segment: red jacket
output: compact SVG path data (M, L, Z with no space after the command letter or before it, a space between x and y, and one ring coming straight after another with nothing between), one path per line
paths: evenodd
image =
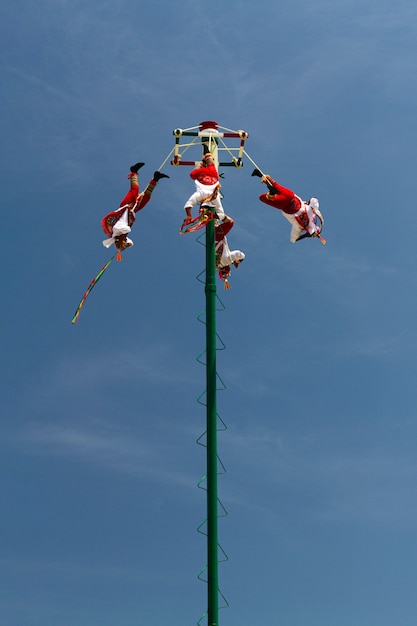
M196 168L190 172L190 177L194 180L198 181L204 185L212 185L219 181L219 176L216 168L214 164L208 165Z

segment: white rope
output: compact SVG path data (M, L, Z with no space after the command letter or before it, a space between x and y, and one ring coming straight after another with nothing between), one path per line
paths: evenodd
M175 149L174 147L169 153L165 160L163 162L158 169L158 171L161 171L163 167L164 167L166 163L173 153Z
M255 162L252 160L248 153L244 150L243 149L243 153L254 166L257 170L258 168L262 175L262 176L266 176L265 175Z

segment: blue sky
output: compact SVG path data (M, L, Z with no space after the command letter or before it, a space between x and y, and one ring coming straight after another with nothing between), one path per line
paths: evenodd
M205 370L196 360L205 345L204 327L197 319L205 305L204 288L196 278L204 268L204 250L193 235L179 237L184 202L194 188L186 168L164 167L170 178L161 182L133 227L134 247L110 267L89 298L75 327L69 322L91 278L112 254L102 246L101 217L116 207L126 191L129 165L144 160L139 180L142 188L173 147L173 131L213 119L223 127L248 131L247 153L262 169L303 197L318 196L325 221L326 247L315 239L289 244L289 225L279 212L257 201L263 189L247 160L242 170L225 169L223 205L236 222L228 243L245 251L246 261L231 277L231 291L217 290L225 309L217 314L217 329L227 349L218 353L218 371L227 388L218 394L218 411L228 430L219 435L219 453L227 471L219 480L219 496L229 515L219 521L219 540L230 560L219 567L220 586L230 605L220 612L220 624L298 626L415 626L417 619L416 483L416 254L414 214L417 7L402 0L303 1L151 2L56 0L4 2L0 9L3 238L2 351L0 622L8 626L122 626L196 623L206 608L206 586L196 579L206 560L204 538L195 531L205 516L205 497L196 485L205 471L205 451L194 442L205 429L205 412L196 400L205 387Z

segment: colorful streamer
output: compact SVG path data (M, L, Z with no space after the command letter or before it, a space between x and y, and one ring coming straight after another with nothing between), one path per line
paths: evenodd
M199 211L199 215L191 220L187 225L183 223L179 231L180 234L184 234L191 233L195 232L205 227L210 220L216 218L217 216L214 210L206 206L205 209Z
M96 276L92 279L86 291L83 296L71 321L72 324L77 323L78 321L81 310L88 296L101 277L112 262L116 255L114 255L100 270Z

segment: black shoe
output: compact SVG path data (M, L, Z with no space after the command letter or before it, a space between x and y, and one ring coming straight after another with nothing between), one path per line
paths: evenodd
M131 172L133 173L137 173L139 169L145 165L144 163L136 163L136 164L131 166L130 169Z
M165 174L158 171L155 171L153 177L153 179L157 182L161 179L165 178L169 178L169 176Z
M262 172L259 169L255 168L252 173L251 176L256 176L262 178L263 176Z
M316 235L311 235L307 232L302 234L295 240L296 242L301 240L305 238L308 238L314 236L318 236L315 234Z

